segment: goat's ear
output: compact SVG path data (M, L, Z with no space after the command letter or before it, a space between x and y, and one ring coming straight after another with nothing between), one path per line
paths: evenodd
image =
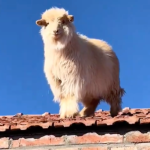
M68 15L67 17L70 22L73 22L74 20L74 16L72 15Z
M36 25L41 26L46 26L47 24L45 20L44 19L40 19L36 21Z

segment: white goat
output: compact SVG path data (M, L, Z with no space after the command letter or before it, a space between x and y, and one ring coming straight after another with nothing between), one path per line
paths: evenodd
M116 55L110 46L105 42L101 40L89 38L80 34L76 33L74 24L73 26L74 16L69 14L65 9L61 8L52 8L43 12L41 19L37 20L36 23L37 25L41 26L41 34L44 44L44 69L45 75L49 84L55 100L60 103L60 118L73 117L77 115L79 111L78 102L81 102L85 107L79 112L80 116L88 116L93 115L99 103L103 100L107 102L110 106L110 113L112 117L117 115L121 108L122 97L126 91L120 87L119 70L119 61Z

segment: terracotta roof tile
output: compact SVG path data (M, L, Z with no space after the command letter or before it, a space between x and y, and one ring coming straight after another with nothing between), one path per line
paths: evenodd
M126 122L129 124L136 124L134 123L145 124L150 123L150 109L131 109L127 107L128 108L124 108L116 117L112 118L109 111L105 111L99 110L96 112L95 111L95 116L91 117L84 118L78 117L70 119L59 119L59 115L55 114L51 114L47 112L41 115L24 115L21 113L19 113L13 116L0 116L0 132L3 132L9 129L10 130L18 130L16 129L25 130L29 128L29 127L38 126L43 127L41 128L45 129L51 126L60 127L68 127L72 125L73 124L77 124L81 123L85 125L86 126L90 126L93 124L98 125L96 126L105 125L110 126L117 122Z

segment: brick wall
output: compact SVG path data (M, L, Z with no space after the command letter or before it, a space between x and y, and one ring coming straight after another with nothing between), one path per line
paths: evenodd
M18 149L39 150L150 150L150 134L149 132L131 131L124 134L114 134L116 133L108 134L99 134L95 132L88 133L80 135L65 135L61 136L47 135L43 136L35 135L29 137L27 136L22 138L20 137L14 137L8 138L6 137L0 138L0 149Z

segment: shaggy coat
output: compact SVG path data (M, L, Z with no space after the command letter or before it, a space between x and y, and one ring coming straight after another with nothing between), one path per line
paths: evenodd
M119 63L118 59L111 46L104 41L97 39L92 39L80 34L76 33L74 25L73 26L74 16L69 14L65 9L61 8L52 8L43 12L41 19L37 20L36 23L37 25L41 26L41 35L43 40L44 46L44 72L52 92L54 96L54 100L60 103L60 118L73 117L79 113L81 117L82 116L88 116L93 115L99 103L103 100L107 102L110 106L110 110L111 116L116 116L121 108L122 97L126 90L120 87L119 70ZM84 108L79 112L78 104L80 102L83 104Z

